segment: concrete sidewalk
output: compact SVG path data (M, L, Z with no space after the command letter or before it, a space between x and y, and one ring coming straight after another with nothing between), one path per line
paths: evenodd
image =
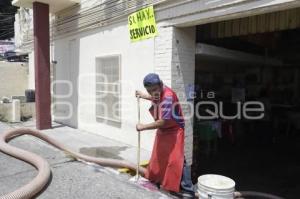
M137 148L105 137L84 131L76 129L70 127L55 123L54 122L51 129L42 131L51 137L63 143L67 146L73 150L89 155L97 157L108 157L118 159L123 159L135 163L137 158ZM27 121L29 122L14 124L10 127L17 128L22 127L35 129L35 121ZM152 152L141 149L141 160L149 160Z
M29 136L22 136L12 141L11 144L35 153L43 157L50 163L53 176L52 181L49 186L38 198L52 199L63 198L126 198L130 199L151 198L170 198L170 195L157 191L153 192L140 187L128 181L131 176L124 174L119 174L116 170L95 165L90 165L75 161L67 157L64 153L36 138ZM124 159L135 162L136 158L136 148L116 141L68 127L57 124L53 124L54 128L43 132L61 142L62 142L72 149L89 155L101 157L109 157L119 159ZM18 160L12 158L0 152L0 196L14 190L28 182L37 174L33 167ZM11 125L0 123L0 133L11 128L25 127L35 129L34 122L27 122ZM146 160L150 157L150 152L142 150L141 154L142 160Z

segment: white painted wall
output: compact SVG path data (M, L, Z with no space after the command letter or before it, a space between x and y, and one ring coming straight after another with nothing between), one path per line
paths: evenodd
M4 97L2 96L10 97L13 95L25 96L25 89L27 89L28 85L28 67L26 63L5 62L0 62L0 98Z
M195 71L195 50L196 46L195 35L196 32L194 27L190 28L186 28L166 27L159 26L159 36L155 38L155 72L159 74L165 81L165 83L171 87L177 94L181 104L185 118L185 157L188 164L192 164L193 146L193 117L188 117L191 113L191 109L194 101L188 100L187 92L188 88L193 88L194 83Z
M35 103L33 102L26 103L28 102L24 103L20 103L17 108L17 110L13 103L0 103L0 121L9 122L15 122L14 119L18 115L21 117L27 117L27 118L31 117L35 118Z
M194 102L190 95L194 90L195 74L195 57L196 35L196 31L194 27L189 28L174 28L174 45L173 49L172 74L172 88L179 93L179 99L182 103L182 108L186 118L185 121L185 156L188 164L192 164L193 150L193 106Z
M33 47L33 11L34 10L21 7L17 12L15 15L14 29L15 35L15 44L17 49L25 53L29 53L32 51Z
M33 51L27 55L29 56L28 59L29 57L28 68L28 89L35 89L35 75L34 60L34 51Z
M135 127L137 120L137 102L134 94L136 89L144 90L142 83L143 77L148 73L154 71L154 40L150 39L135 43L130 43L127 24L124 22L103 28L100 28L95 31L75 36L71 38L65 38L55 41L55 59L57 62L55 69L55 76L56 80L71 80L74 92L78 91L78 128L84 130L96 133L100 135L124 142L133 145L137 145L137 134ZM122 101L122 121L121 128L115 127L101 123L96 122L95 103L95 59L99 56L112 55L121 54L121 73L122 85L121 89ZM141 145L143 149L152 150L154 135L153 131L143 132ZM141 122L151 122L152 118L148 111L150 104L149 102L141 101ZM72 65L69 60L70 55L69 42L76 40L76 56L76 60L72 60ZM56 105L56 115L67 115L69 112L67 106L60 105ZM69 90L65 83L65 86L55 86L56 94L63 95L67 94ZM56 104L64 102L71 102L75 100L69 97L62 99L55 97ZM70 121L60 119L56 117L56 120L65 123ZM77 78L78 73L78 88L75 81Z

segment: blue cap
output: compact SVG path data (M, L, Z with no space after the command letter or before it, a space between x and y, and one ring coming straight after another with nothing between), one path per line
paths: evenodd
M144 77L143 83L145 87L156 85L162 83L162 81L160 79L159 75L158 75L154 73L150 73Z

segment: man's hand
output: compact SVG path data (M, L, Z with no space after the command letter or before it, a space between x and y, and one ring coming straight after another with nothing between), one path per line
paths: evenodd
M136 130L139 131L143 131L147 130L156 129L163 127L165 125L166 121L162 119L158 119L160 120L156 120L155 122L147 124L143 124L139 123L136 125Z
M136 125L136 129L137 131L141 131L145 130L145 125L144 125L140 123Z
M151 96L147 94L142 92L143 91L136 90L135 92L135 96L138 97L142 98L143 99L150 100L153 98Z
M143 98L144 94L142 91L136 90L135 95L137 97Z

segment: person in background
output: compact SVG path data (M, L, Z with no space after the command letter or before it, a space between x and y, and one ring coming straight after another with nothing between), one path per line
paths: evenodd
M190 168L186 163L184 155L184 120L181 107L176 94L173 90L163 84L163 83L158 75L154 73L151 73L144 77L143 83L148 93L144 93L140 91L136 91L136 97L152 101L152 105L149 110L154 119L154 122L147 124L137 124L136 127L137 131L143 131L153 129L157 129L151 158L145 174L145 177L155 184L159 184L163 189L180 196L184 198L194 198L195 195L191 178L191 173Z

